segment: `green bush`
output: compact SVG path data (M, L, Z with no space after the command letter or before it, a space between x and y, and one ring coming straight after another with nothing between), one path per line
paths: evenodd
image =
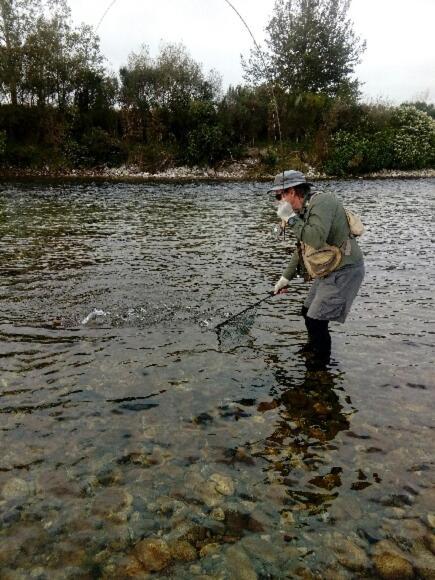
M330 153L324 165L324 169L327 174L341 176L351 174L360 174L389 168L393 165L394 154L391 133L388 129L371 134L352 133L345 131L340 131L333 135L330 145Z
M190 165L213 165L224 158L227 152L226 140L220 126L211 126L207 124L202 124L188 134L187 144L187 148L185 156L185 161Z
M94 127L83 134L80 145L75 152L76 157L75 162L80 165L91 166L105 165L112 166L118 165L126 160L126 153L120 141L109 134L109 133L98 127Z
M171 148L160 143L153 142L146 144L136 144L130 147L128 158L128 164L136 166L142 171L145 171L153 173L163 170L173 165L175 156Z
M409 105L402 105L394 111L392 119L392 124L394 131L394 136L392 144L394 152L394 167L400 169L417 169L427 167L434 163L435 159L435 120L430 117L427 113Z
M324 164L324 169L328 174L341 176L351 174L358 174L377 171L383 169L418 169L435 165L435 121L428 114L409 105L404 105L399 107L390 109L375 107L367 109L364 116L364 122L361 122L356 130L340 130L333 134L329 142L328 154Z
M275 147L270 146L265 149L260 151L260 161L269 169L275 169L279 162L279 153Z
M24 144L8 143L3 156L4 162L9 165L24 168L40 168L46 161L43 155L44 152L37 145L29 144Z

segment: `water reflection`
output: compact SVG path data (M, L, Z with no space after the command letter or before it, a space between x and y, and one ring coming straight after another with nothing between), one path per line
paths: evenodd
M331 449L331 443L340 431L349 429L349 418L336 391L342 388L345 376L337 367L332 370L326 367L321 370L307 369L302 380L295 381L293 374L281 367L274 370L278 391L270 401L261 403L257 408L262 412L275 408L279 409L279 415L274 425L274 431L266 439L263 450L258 454L268 461L267 471L271 479L276 481L277 477L287 489L287 509L307 510L312 514L328 506L337 493L337 489L341 486L341 466L328 466L325 460L325 449ZM326 491L315 491L316 487Z

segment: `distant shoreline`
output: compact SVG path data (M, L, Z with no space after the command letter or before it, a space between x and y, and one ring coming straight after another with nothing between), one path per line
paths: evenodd
M80 169L64 171L57 171L49 169L16 169L0 170L0 180L61 180L70 181L74 180L85 181L140 182L169 182L236 181L244 182L253 181L268 181L272 180L277 171L269 172L243 164L236 163L223 169L178 167L155 173L143 172L134 167ZM306 171L307 178L318 181L369 179L412 179L435 178L435 169L425 169L421 170L385 170L362 175L330 176L311 170Z

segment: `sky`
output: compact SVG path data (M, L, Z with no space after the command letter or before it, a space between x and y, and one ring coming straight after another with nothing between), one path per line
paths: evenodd
M224 0L116 0L98 27L102 51L107 59L107 67L115 72L126 63L130 52L138 52L142 44L148 45L152 56L156 55L162 42L181 42L196 61L202 64L204 72L214 68L222 75L224 88L244 82L240 55L248 56L253 44L252 38L236 14ZM435 19L435 0L353 0L349 14L354 23L354 30L368 45L355 74L362 84L363 99L368 102L380 101L395 104L411 100L435 101L435 36L433 31ZM275 0L231 0L249 26L258 43L262 44L265 37L264 30L272 13ZM76 24L83 22L96 27L112 0L69 0L73 19Z

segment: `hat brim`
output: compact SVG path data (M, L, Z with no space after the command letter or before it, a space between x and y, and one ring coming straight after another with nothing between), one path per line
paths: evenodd
M288 184L284 183L281 185L277 185L268 190L267 193L269 193L277 191L281 191L292 187L296 187L298 185L305 184L313 187L313 183L305 181L300 181L294 183Z

